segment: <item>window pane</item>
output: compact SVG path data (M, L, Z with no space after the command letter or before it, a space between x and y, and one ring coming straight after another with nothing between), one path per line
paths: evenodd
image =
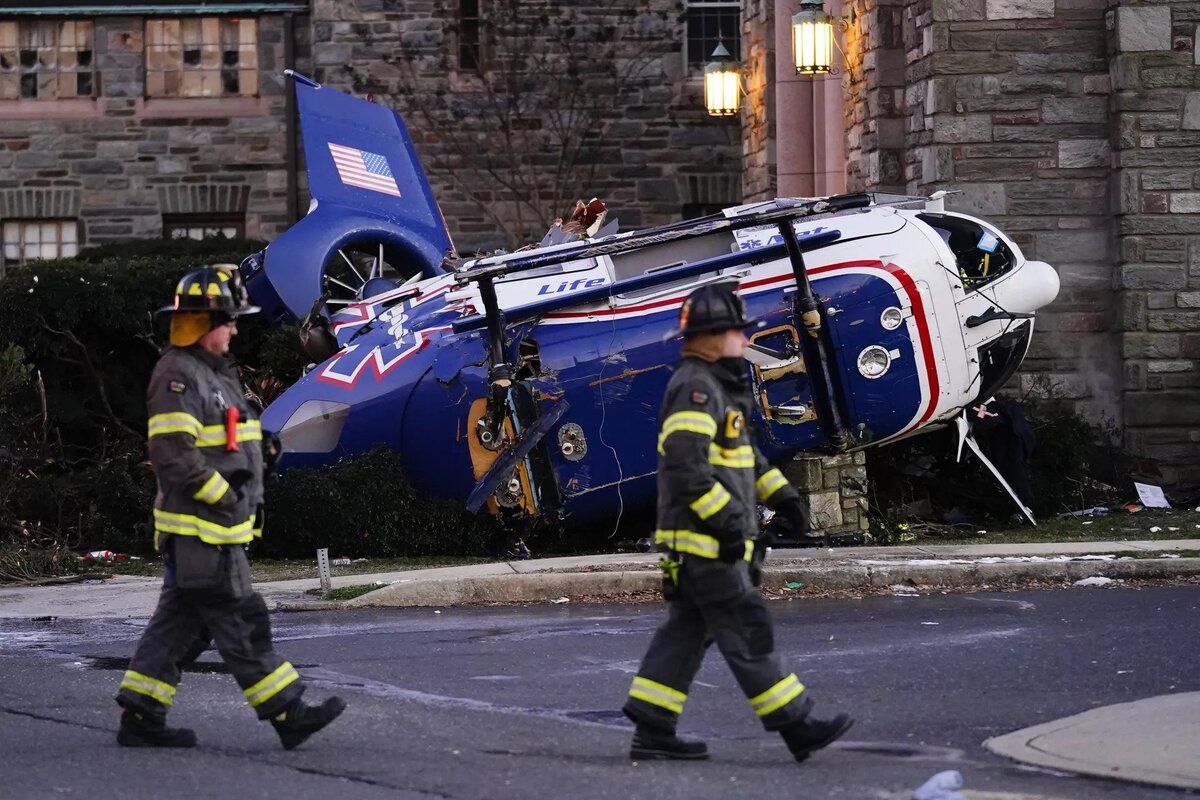
M61 241L65 243L72 243L76 242L77 234L77 227L76 223L67 222L62 223L61 236Z
M40 249L39 257L43 259L52 259L57 257L58 253L58 247L57 243L52 243L48 244L43 244Z
M77 244L73 242L66 242L62 245L61 252L61 257L74 257L77 253Z
M719 42L723 44L734 60L740 60L740 4L736 3L719 5L691 3L686 10L686 39L687 55L689 66L700 67L710 59L713 51Z
M24 244L33 244L40 243L39 226L35 224L26 224L23 226L22 237Z
M60 223L52 222L49 222L40 224L41 232L41 238L43 242L52 242L58 240L58 232L60 228Z
M4 258L7 260L16 261L20 260L20 244L10 244L6 243L4 246Z

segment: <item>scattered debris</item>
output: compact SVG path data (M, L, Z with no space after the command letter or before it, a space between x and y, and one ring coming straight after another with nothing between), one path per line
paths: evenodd
M1171 507L1165 496L1161 487L1159 486L1134 482L1134 486L1144 507L1151 508L1169 508Z
M1157 533L1161 531L1163 529L1159 526L1153 526L1148 530L1152 533Z
M347 566L351 564L352 560L348 557L338 557L340 558L331 559L329 563L333 566Z
M963 787L963 779L961 773L955 770L948 770L936 774L914 791L912 795L912 800L966 800L958 790Z
M1102 576L1093 576L1073 582L1075 586L1089 587L1098 586L1104 586L1116 583L1121 583L1121 579L1114 579Z
M565 596L562 596L557 598L550 601L553 604L565 604L570 602L569 598Z
M130 556L109 550L95 550L87 553L83 556L83 560L103 560L107 561L118 560L129 560Z
M1096 506L1071 512L1060 513L1057 517L1079 517L1099 515L1104 515L1108 513L1110 509L1105 506Z
M797 589L802 588L802 583L795 581L789 581L786 585L786 589Z
M933 621L924 621L920 624L926 626L936 626L940 624L939 622Z
M919 594L915 587L903 584L894 584L889 587L893 595L902 596L915 596Z

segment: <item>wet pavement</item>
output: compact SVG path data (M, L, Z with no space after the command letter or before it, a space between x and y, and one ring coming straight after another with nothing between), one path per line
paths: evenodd
M277 647L310 680L310 698L337 691L351 702L346 715L299 750L287 753L242 704L240 692L212 652L183 676L171 721L196 728L201 744L195 751L121 750L113 740L118 711L111 698L144 619L0 620L0 798L83 797L394 798L785 798L902 798L938 770L958 769L979 798L1176 798L1183 792L1059 774L1018 765L983 750L986 738L1115 702L1200 689L1196 624L1200 590L1179 587L772 602L778 642L815 699L817 714L848 709L859 720L847 739L801 766L792 763L780 739L762 732L718 654L711 651L691 693L680 729L708 739L714 757L706 763L630 763L626 756L630 729L618 709L662 610L654 605L546 605L512 608L425 609L276 614Z

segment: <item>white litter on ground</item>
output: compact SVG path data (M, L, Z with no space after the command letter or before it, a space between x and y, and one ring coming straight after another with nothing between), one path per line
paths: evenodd
M1118 579L1114 579L1101 576L1093 576L1073 582L1075 586L1089 587L1096 586L1103 586L1123 582Z
M549 601L554 604L565 604L570 602L568 597L564 596Z
M1156 533L1161 532L1162 528L1158 526L1153 526L1148 530L1152 533Z
M896 584L889 587L894 595L905 596L916 596L918 593L917 588L903 584Z

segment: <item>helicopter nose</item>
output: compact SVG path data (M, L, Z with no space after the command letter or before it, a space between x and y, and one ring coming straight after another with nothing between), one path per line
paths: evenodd
M1052 266L1045 262L1029 260L1024 263L1016 277L1014 302L1007 309L1017 313L1032 313L1049 304L1057 297L1060 287L1059 276Z

